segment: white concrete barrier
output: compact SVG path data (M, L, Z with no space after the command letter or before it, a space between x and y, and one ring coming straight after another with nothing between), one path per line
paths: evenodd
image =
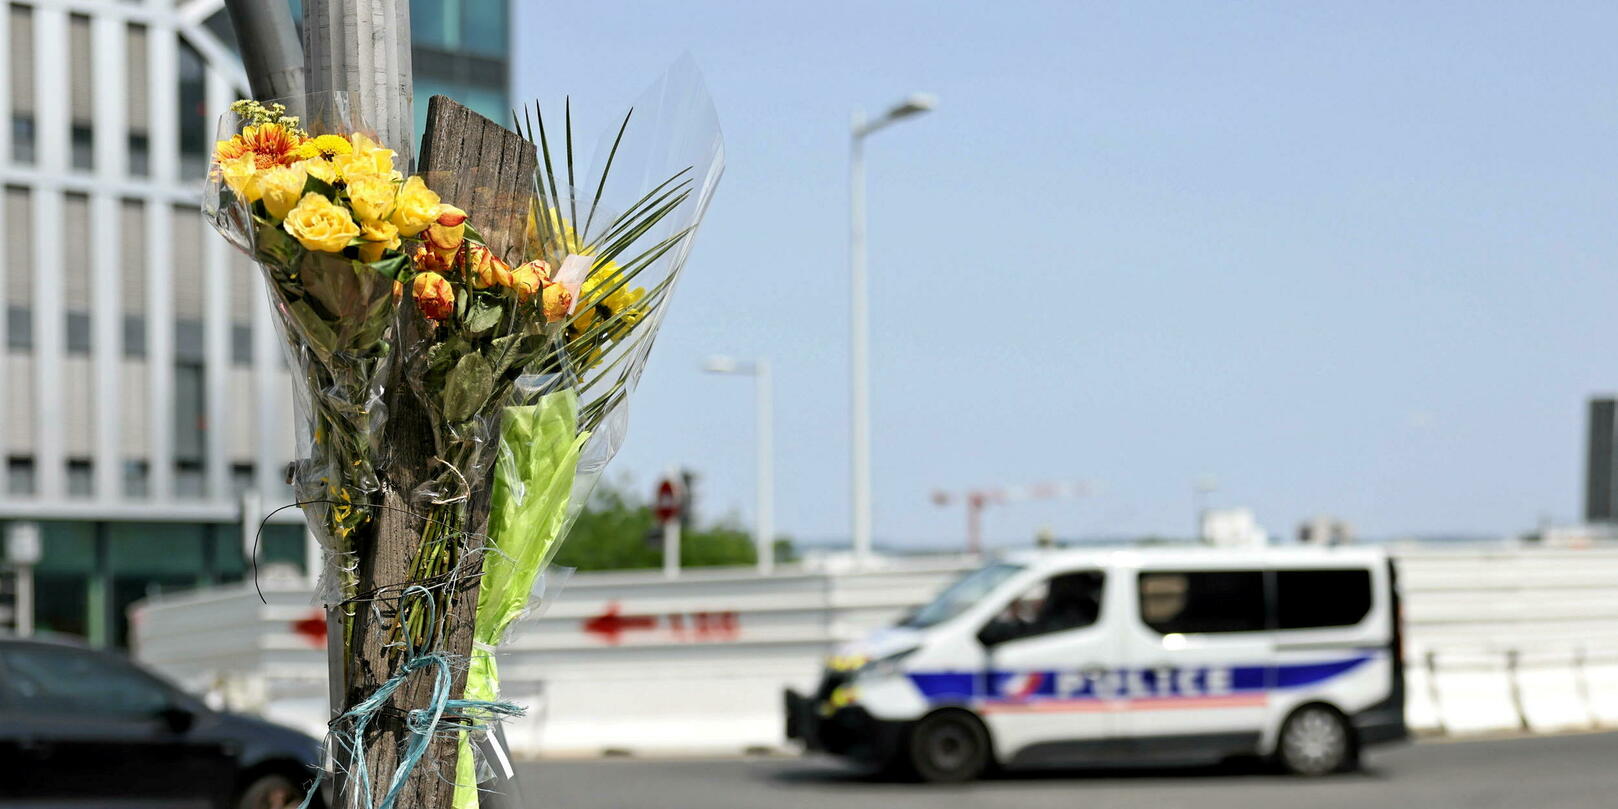
M790 567L764 578L749 570L693 570L672 581L655 572L577 574L543 614L524 620L499 659L505 694L530 708L530 716L510 726L507 737L519 753L730 751L783 745L780 689L813 687L825 654L836 644L898 619L971 565L964 557L898 559L879 570L831 573ZM1552 729L1618 721L1618 550L1397 550L1407 629L1409 721L1414 728L1458 733L1511 728ZM323 651L308 591L294 581L264 581L265 605L249 585L162 596L133 609L135 656L222 704L319 732L326 719Z

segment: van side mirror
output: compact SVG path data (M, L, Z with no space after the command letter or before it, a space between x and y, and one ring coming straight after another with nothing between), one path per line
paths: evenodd
M985 625L978 633L978 640L986 647L991 647L1014 639L1020 636L1019 625L1015 622L1002 619L998 617Z

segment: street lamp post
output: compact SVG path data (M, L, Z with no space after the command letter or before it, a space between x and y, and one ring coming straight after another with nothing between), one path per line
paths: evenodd
M759 574L769 574L773 569L774 560L773 491L773 394L770 366L764 358L744 363L726 356L709 357L704 367L707 372L712 373L751 376L755 383L756 439L755 520L754 537Z
M856 564L863 565L869 560L871 548L871 527L870 436L868 374L868 320L865 239L866 235L865 180L863 145L865 137L895 122L933 109L937 100L929 94L914 94L874 121L866 122L863 113L855 113L852 124L850 160L851 382L851 479L852 483L851 530Z

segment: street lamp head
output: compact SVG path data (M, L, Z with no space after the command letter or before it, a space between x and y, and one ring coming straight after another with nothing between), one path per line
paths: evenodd
M937 97L928 93L917 93L911 95L901 103L890 110L888 114L889 119L896 120L930 111L937 105Z
M738 362L732 357L724 355L712 355L704 362L704 371L711 373L736 373L738 369Z

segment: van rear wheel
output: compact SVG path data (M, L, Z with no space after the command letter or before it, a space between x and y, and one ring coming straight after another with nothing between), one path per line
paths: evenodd
M1356 751L1353 736L1342 714L1324 705L1308 705L1294 712L1282 726L1277 744L1276 759L1290 773L1308 776L1318 776L1349 769L1354 763Z
M973 715L959 711L947 711L930 715L919 722L912 731L908 747L908 758L912 769L923 781L938 783L955 783L974 780L984 772L990 761L989 739L986 729Z

